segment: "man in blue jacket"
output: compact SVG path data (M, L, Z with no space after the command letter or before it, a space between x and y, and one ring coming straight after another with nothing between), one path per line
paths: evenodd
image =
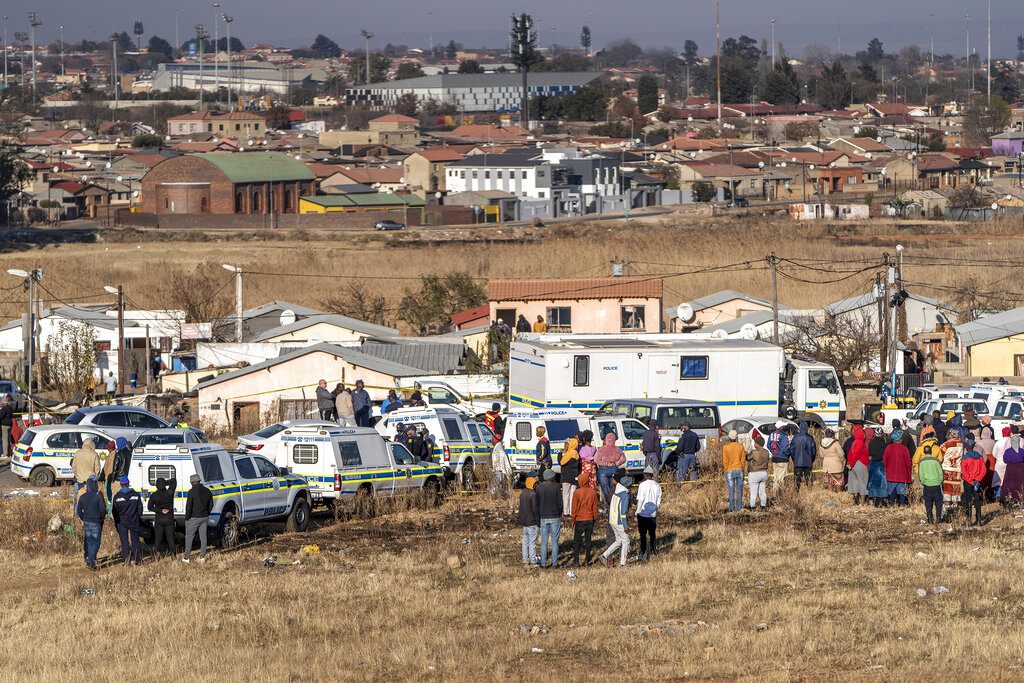
M90 476L86 481L85 486L86 490L78 497L75 508L76 515L82 520L84 529L84 550L85 562L89 568L95 570L96 559L101 542L103 521L106 515L106 503L100 492L96 476Z
M114 497L112 505L112 513L121 543L123 561L127 564L133 563L140 566L142 555L141 520L143 508L140 494L130 487L129 477L120 477L121 488Z
M801 421L798 433L792 440L791 449L794 468L794 478L798 492L802 483L806 483L810 487L812 467L817 454L816 444L813 438L808 432L808 425L806 421Z
M685 421L681 426L681 432L675 449L670 455L676 455L677 474L676 479L677 483L688 479L696 480L697 466L698 462L696 453L701 449L700 438Z

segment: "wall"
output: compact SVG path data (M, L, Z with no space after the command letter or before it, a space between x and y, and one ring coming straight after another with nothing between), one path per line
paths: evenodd
M638 331L653 333L660 332L661 313L661 302L657 299L610 299L594 300L537 301L512 301L490 302L490 316L492 320L497 319L497 309L516 309L516 315L523 314L532 324L538 315L543 316L547 321L547 308L566 307L571 308L571 332L576 333L621 333L620 307L628 305L645 305L645 329ZM504 320L511 327L515 327L515 320Z
M722 304L707 308L697 312L695 322L690 324L704 326L723 323L737 318L746 313L757 311L771 310L771 308L741 299L734 299ZM672 322L679 322L677 318Z
M327 323L318 323L311 326L293 332L280 335L265 341L272 342L307 342L313 340L320 342L337 342L358 341L368 335L351 330L347 330L335 325Z
M371 230L376 222L385 218L401 221L405 218L402 208L389 211L371 211L355 213L339 212L324 214L192 214L156 215L149 213L118 211L116 218L118 226L155 227L173 229L261 229L276 228L284 230L328 229L345 230ZM409 208L407 225L416 226L420 224L420 208ZM472 223L472 210L470 216L459 222Z
M1014 360L1014 355L1024 354L1024 335L1016 335L995 340L970 347L967 352L967 375L996 377L1005 376L1011 376L1015 375Z

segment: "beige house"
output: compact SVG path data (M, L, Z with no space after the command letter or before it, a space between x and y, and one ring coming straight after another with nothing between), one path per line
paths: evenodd
M670 332L685 332L713 325L717 325L734 320L749 313L772 310L772 305L770 301L733 290L723 290L695 299L688 303L693 312L693 319L689 321L680 319L677 314L678 306L669 311L670 318L669 322ZM787 310L788 306L780 304L778 309Z
M405 158L403 162L404 175L408 188L414 191L419 190L427 192L446 192L445 169L448 163L462 159L465 155L444 147L436 147L419 151Z
M614 333L631 332L656 333L661 331L663 285L660 278L620 277L601 278L489 280L488 289L491 320L500 319L514 329L521 314L531 325L540 317L546 322L549 332L580 333Z
M198 405L200 424L206 429L247 428L282 419L318 418L315 395L318 381L323 378L332 389L339 382L352 386L357 379L363 380L372 399L379 400L385 398L389 389L395 387L397 377L422 374L421 370L366 354L354 349L320 343L216 377L198 386Z
M241 111L237 112L225 112L208 109L166 119L167 133L173 136L196 134L212 134L233 139L239 139L264 136L266 129L266 119L261 114Z
M369 121L367 130L340 130L326 131L319 134L319 143L324 146L331 147L339 147L343 145L383 145L395 147L414 147L420 145L419 123L417 119L397 114L389 114Z

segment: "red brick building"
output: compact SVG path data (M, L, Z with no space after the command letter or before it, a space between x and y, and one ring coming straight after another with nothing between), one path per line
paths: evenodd
M141 212L160 215L173 214L236 214L299 213L299 197L316 194L316 179L314 173L291 155L278 152L249 152L237 153L216 152L204 154L188 154L168 159L152 168L142 179Z

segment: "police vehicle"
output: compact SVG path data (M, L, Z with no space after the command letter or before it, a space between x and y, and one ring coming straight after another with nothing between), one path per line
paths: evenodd
M281 447L267 450L276 454L275 464L305 478L308 482L314 503L330 504L346 496L365 495L385 495L423 490L438 494L445 475L442 466L431 462L418 461L402 444L387 441L373 428L350 428L335 426L299 425L284 431L272 438L277 440Z
M139 447L133 451L128 475L132 486L141 493L145 502L155 490L158 478L176 479L177 487L174 504L176 521L183 526L185 508L191 474L198 474L213 496L213 509L208 523L224 548L237 546L241 526L261 522L284 521L288 531L305 531L310 523L311 493L306 480L275 465L264 457L245 453L231 453L219 444L211 443L158 444ZM144 506L143 520L152 520L155 515Z
M444 469L446 478L458 478L464 487L471 487L474 480L474 470L476 466L489 464L493 447L493 433L484 425L473 420L458 410L444 406L402 408L386 413L373 427L382 436L393 441L399 436L399 424L403 429L411 425L420 433L426 427L434 443L434 461L439 462Z
M13 473L37 487L49 487L60 481L73 481L71 462L75 452L80 448L84 439L91 438L102 460L114 449L114 438L97 429L78 427L74 425L62 424L60 425L34 426L25 431L13 448L10 468Z
M281 438L290 430L300 427L314 427L326 429L340 426L335 421L307 419L279 421L250 434L240 435L237 439L238 449L252 453L259 453L274 462L283 462L284 448Z

